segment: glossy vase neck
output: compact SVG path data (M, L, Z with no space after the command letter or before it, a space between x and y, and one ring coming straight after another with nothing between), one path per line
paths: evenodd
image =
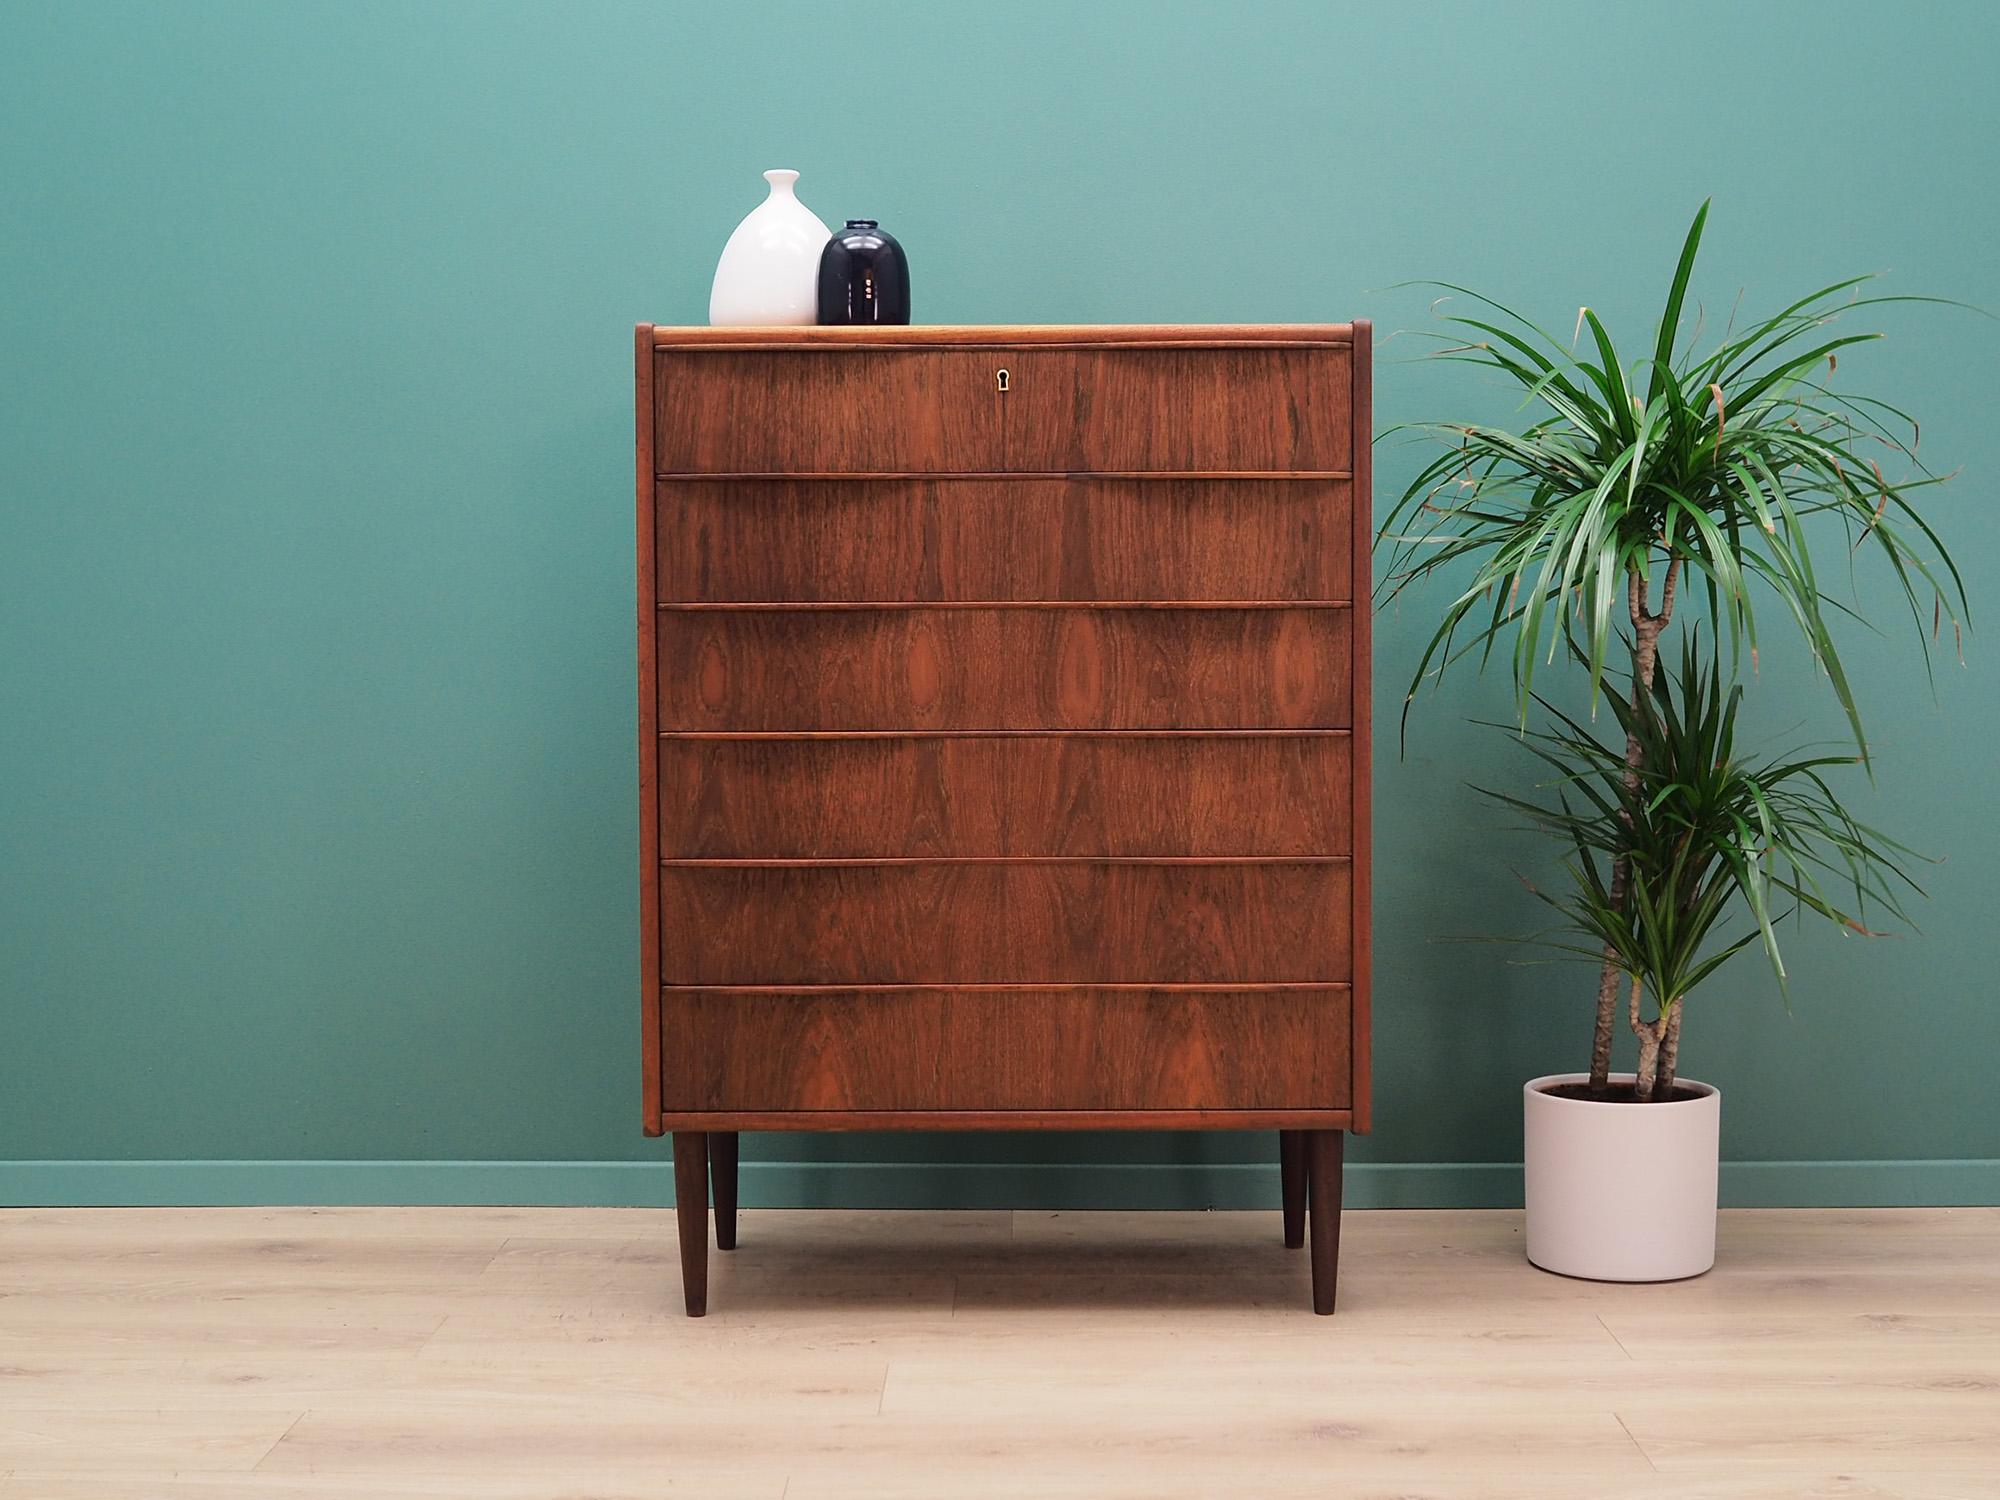
M765 171L762 175L770 186L769 199L796 199L794 187L800 176L799 171L788 169L773 169Z

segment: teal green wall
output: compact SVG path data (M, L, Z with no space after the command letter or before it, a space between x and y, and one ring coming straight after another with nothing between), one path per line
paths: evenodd
M1754 307L1858 269L1892 268L1897 286L2000 306L1999 8L1988 4L973 4L13 3L0 39L0 1159L0 1191L18 1198L659 1198L662 1145L638 1134L629 332L633 321L701 321L715 253L773 165L794 166L821 217L876 215L904 240L924 321L1376 320L1383 334L1425 322L1427 295L1392 286L1428 274L1502 290L1564 327L1584 299L1625 325L1648 315L1694 204L1715 195L1705 286L1713 318L1740 286ZM1791 1013L1746 960L1691 1007L1684 1066L1723 1086L1730 1193L1740 1200L2000 1198L1994 760L2000 681L1990 632L1927 688L1907 630L1850 645L1881 765L1863 809L1944 862L1918 936L1876 942L1799 932ZM1363 1201L1503 1201L1515 1190L1520 1080L1580 1062L1589 976L1442 939L1534 922L1513 870L1537 863L1461 785L1524 773L1502 740L1461 717L1504 711L1501 687L1462 680L1420 705L1410 757L1380 744L1376 1135L1356 1148ZM758 1138L750 1191L770 1201L1259 1201L1271 1188L1259 1138ZM1996 589L1995 324L1912 314L1842 371L1923 413L1925 455L1966 469L1939 512L1979 596ZM1383 338L1379 420L1511 409L1461 371L1408 363L1419 342ZM1835 728L1793 654L1771 650L1754 691L1774 734ZM1389 726L1434 596L1387 614L1379 630L1380 714ZM1388 494L1417 460L1391 444L1378 464Z

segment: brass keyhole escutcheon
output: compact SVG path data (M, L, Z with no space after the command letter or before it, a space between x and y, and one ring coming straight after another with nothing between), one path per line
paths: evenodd
M1003 394L1010 389L1010 372L1004 368L1000 368L996 374L996 389Z

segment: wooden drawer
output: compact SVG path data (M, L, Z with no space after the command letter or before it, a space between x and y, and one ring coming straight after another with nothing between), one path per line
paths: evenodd
M747 473L992 472L1004 469L1002 428L994 372L1000 362L985 352L957 349L880 349L752 350L718 347L659 350L654 355L654 460L657 473Z
M1351 611L1345 607L1239 609L1058 607L662 609L657 636L658 725L662 730L801 731L1189 728L1345 728L1351 724Z
M1274 982L1345 982L1350 976L1351 880L1347 860L1237 863L997 862L874 862L822 865L665 865L660 880L662 983L673 985L1070 984L1121 983L1235 985Z
M667 858L820 858L962 856L1113 856L1136 857L1341 855L1351 848L1351 741L1345 732L1217 734L1141 733L1134 734L872 735L831 738L666 738L660 745L660 849Z
M1032 350L1016 352L1005 407L1007 463L1015 471L1340 472L1351 470L1351 352L1346 346L1204 347L1200 348Z
M1351 484L1344 480L1007 479L927 478L895 480L669 480L657 484L657 596L661 602L1098 600L1103 601L1348 601L1352 593Z
M1346 986L1276 989L938 989L789 992L668 990L662 1008L663 1107L669 1112L802 1110L808 1111L1256 1109L1342 1109L1351 1103L1350 1001Z
M1351 467L1351 350L1343 345L1218 345L1202 347L1061 348L836 347L744 349L724 345L660 349L653 354L654 466L659 474L1128 473L1347 473Z

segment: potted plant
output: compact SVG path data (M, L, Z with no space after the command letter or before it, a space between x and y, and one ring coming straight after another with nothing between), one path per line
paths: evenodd
M1611 1280L1650 1280L1697 1274L1712 1264L1720 1095L1677 1074L1688 991L1736 951L1759 939L1782 980L1774 922L1789 910L1829 917L1845 932L1864 932L1868 901L1896 915L1903 849L1847 817L1827 778L1832 756L1746 760L1734 749L1741 663L1757 664L1760 606L1772 605L1799 632L1847 719L1854 751L1838 758L1868 764L1861 719L1829 622L1856 609L1821 590L1814 547L1832 539L1880 558L1917 621L1927 667L1931 640L1963 614L1962 582L1916 502L1938 479L1916 457L1918 425L1901 410L1838 388L1841 352L1881 335L1831 327L1860 310L1917 298L1861 295L1867 276L1836 282L1738 330L1733 319L1707 350L1682 317L1709 205L1691 224L1645 358L1626 359L1589 306L1577 315L1578 353L1506 305L1453 285L1477 310L1448 316L1441 357L1495 371L1539 413L1520 429L1467 424L1408 424L1446 447L1412 481L1380 529L1390 552L1384 598L1441 574L1454 591L1413 675L1410 694L1469 655L1509 658L1517 694L1515 727L1558 773L1554 800L1505 799L1563 840L1571 890L1550 900L1565 916L1567 946L1584 949L1599 966L1589 1071L1531 1080L1525 1103L1530 1258L1548 1269ZM1535 691L1536 668L1572 664L1588 718L1597 714L1609 674L1620 679L1608 742ZM1688 644L1677 672L1660 672L1661 638L1689 620L1707 626L1705 653ZM1620 1003L1641 1050L1636 1074L1613 1076L1609 1067ZM1830 899L1816 876L1835 868L1847 879L1852 901ZM1528 731L1535 710L1549 712L1553 729ZM1748 932L1725 933L1736 915L1751 919Z
M1787 980L1776 925L1788 910L1819 915L1860 934L1881 917L1906 921L1901 899L1918 888L1901 865L1910 850L1856 820L1844 809L1830 779L1855 768L1852 753L1752 756L1740 748L1736 725L1743 691L1689 633L1680 662L1632 700L1610 699L1617 732L1605 738L1537 696L1553 727L1525 731L1526 746L1556 773L1539 799L1486 791L1561 842L1568 884L1558 892L1536 891L1564 920L1539 942L1614 966L1639 1050L1635 1073L1598 1082L1582 1072L1533 1079L1523 1088L1529 1259L1551 1270L1609 1280L1661 1280L1697 1274L1714 1263L1720 1107L1716 1088L1678 1079L1679 1019L1690 996L1723 962L1759 942L1781 986ZM1626 871L1623 899L1613 899L1613 871Z

